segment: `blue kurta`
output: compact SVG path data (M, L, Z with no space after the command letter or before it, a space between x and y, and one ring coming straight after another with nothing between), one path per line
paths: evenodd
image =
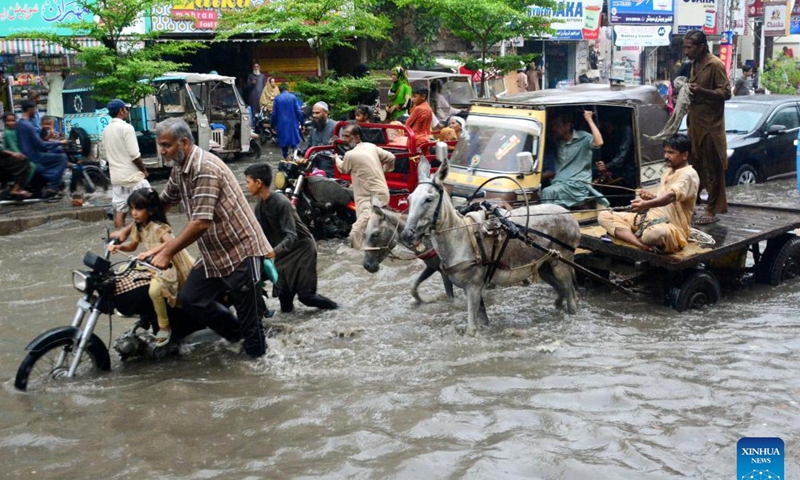
M67 156L63 153L51 153L51 151L61 145L57 142L50 142L41 140L40 136L32 122L23 118L18 120L16 127L19 146L22 153L28 157L30 161L36 164L38 173L46 180L50 186L57 187L61 184L63 173L67 164Z
M284 91L275 98L271 118L271 126L277 130L278 145L282 148L297 147L300 143L300 125L304 120L303 114L299 107L296 97L287 91Z

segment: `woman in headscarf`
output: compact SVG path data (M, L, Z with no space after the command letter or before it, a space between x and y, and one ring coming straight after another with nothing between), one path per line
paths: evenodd
M465 125L465 120L458 116L454 115L450 117L448 127L454 130L458 138L466 138L467 135L464 129Z
M267 82L262 92L259 103L262 109L266 109L268 114L272 114L271 113L273 106L274 99L278 96L280 92L278 86L275 85L275 80L273 76L268 76Z
M387 121L389 122L397 120L407 113L411 105L412 89L408 81L406 71L401 67L396 67L392 72L392 77L393 83L389 92L389 105L387 105Z

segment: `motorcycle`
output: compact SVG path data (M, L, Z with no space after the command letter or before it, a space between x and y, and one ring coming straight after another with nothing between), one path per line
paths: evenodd
M132 257L113 265L109 259L110 253L106 247L105 255L100 256L88 251L83 258L83 264L91 270L85 271L77 270L72 272L72 281L74 288L83 294L77 304L77 310L70 325L51 329L37 336L26 348L28 352L18 368L14 383L15 388L23 391L42 382L87 375L97 371L108 371L111 367L109 349L94 332L101 315L107 314L110 322L115 311L125 316L140 316L134 327L117 338L113 347L123 361L133 358L148 358L159 360L179 353L179 340L206 327L202 322L186 313L183 309L168 307L172 339L166 346L156 347L155 340L158 324L153 306L148 293L151 275L147 270L156 272L161 271L147 262ZM238 336L238 329L232 326L231 336ZM223 299L225 293L221 292L220 297L224 306L228 304Z
M87 194L95 193L98 189L106 192L110 185L110 175L107 164L90 160L92 148L91 140L87 132L79 127L72 127L64 152L68 155L71 172L71 176L69 190L70 194L80 193L82 189Z
M275 143L276 141L276 137L271 127L270 120L270 116L266 109L262 107L262 108L254 117L254 125L255 123L254 133L258 136L258 140L261 145L264 145L270 142Z
M93 193L100 189L107 192L110 184L110 179L106 169L101 164L89 160L92 146L88 134L82 129L77 127L72 129L67 143L57 151L67 155L68 169L64 171L70 171L69 180L69 194ZM30 177L25 189L33 193L31 198L21 199L10 194L13 178L0 175L0 205L33 203L57 199L61 194L45 189L46 183L32 164Z
M349 235L350 229L356 218L356 212L352 190L338 180L333 179L334 168L333 151L325 150L311 153L307 159L302 157L296 149L290 161L282 160L278 165L278 171L275 175L274 182L276 189L284 193L295 207L301 220L307 225L316 239L321 240L339 237L344 239Z

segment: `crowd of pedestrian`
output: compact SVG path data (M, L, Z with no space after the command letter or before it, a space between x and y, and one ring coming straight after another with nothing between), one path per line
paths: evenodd
M171 276L154 276L150 292L158 318L157 346L170 343L170 329L166 305L179 306L198 316L230 342L242 341L245 353L256 358L267 351L261 319L267 311L259 287L262 280L262 258L274 259L279 276L273 290L283 312L292 312L295 296L303 304L323 309L337 308L337 303L317 293L316 243L287 198L271 192L272 168L264 162L251 165L244 173L248 193L258 201L252 209L232 172L217 156L196 146L189 124L175 117L156 125L158 151L164 160L175 162L168 181L160 195L151 189L133 128L127 121L131 105L117 98L106 104L112 120L102 135L113 188L114 223L119 239L131 241L112 249L133 252L141 242L152 265L164 269L172 264L178 265ZM628 214L601 212L599 221L609 234L646 250L674 253L685 245L699 192L708 192L704 213L693 220L697 224L714 223L726 210L724 176L726 158L724 103L732 94L722 62L709 52L705 34L693 30L684 36L684 52L690 63L687 73L692 99L688 114L688 135L671 135L663 144L667 167L657 194L640 191ZM394 169L395 155L375 144L401 145L411 131L419 143L438 137L452 143L469 137L463 113L451 107L438 83L412 89L404 68L393 69L385 122L396 125L383 141L372 139L370 125L376 120L372 104L357 105L354 120L342 129L338 139L328 103L321 101L312 105L308 147L336 144L345 152L333 158L339 171L351 175L356 207L356 221L350 232L350 245L360 250L374 200L387 206L390 196L385 174ZM633 145L631 128L607 122L596 126L593 111L582 112L588 131L575 128L571 111L561 110L550 113L548 144L552 146L549 171L542 176L550 184L540 192L542 200L575 209L588 197L607 207L608 202L593 186L592 150L603 149L602 159L593 166L604 179L620 178L635 187L635 171L626 171ZM34 98L23 103L21 119L9 112L4 115L5 133L0 166L14 175L13 195L24 196L32 161L51 189L59 188L67 161L57 138L64 109L54 101L46 119L40 119ZM259 62L254 62L243 93L250 110L268 112L284 159L300 147L305 119L298 100L286 83L275 84L275 78L261 73ZM518 91L532 91L541 88L542 66L534 62L516 73ZM166 219L165 210L180 202L190 222L175 236ZM733 90L737 96L751 93L750 72L747 68ZM227 290L236 314L215 300L219 290ZM185 248L196 243L201 254L195 263L187 255ZM63 75L49 81L51 91L63 88ZM125 227L125 217L130 211L134 221Z

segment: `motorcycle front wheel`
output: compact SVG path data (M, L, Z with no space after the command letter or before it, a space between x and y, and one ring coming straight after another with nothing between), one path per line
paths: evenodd
M70 193L75 193L75 192L91 194L96 192L97 190L108 191L110 184L109 180L98 166L83 166L84 172L72 172L77 177L70 183Z
M65 378L75 356L73 351L78 347L71 338L63 338L40 350L31 351L23 360L18 369L14 385L19 390L35 390L46 387L50 383ZM107 349L101 340L93 335L81 356L76 376L84 377L96 373L101 370L109 370L108 355Z

